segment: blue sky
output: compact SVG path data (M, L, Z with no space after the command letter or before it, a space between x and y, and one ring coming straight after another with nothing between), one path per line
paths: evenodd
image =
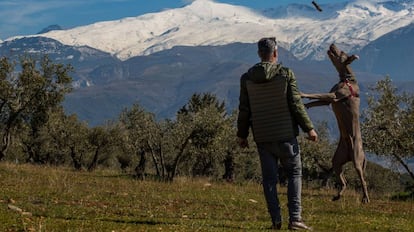
M46 27L53 24L57 24L65 29L90 24L95 22L120 19L126 17L132 17L152 12L156 12L171 8L181 7L190 3L193 0L0 0L0 39L3 40L12 36L34 34ZM237 5L242 5L256 9L263 9L294 3L311 4L312 0L301 0L297 1L293 0L217 0L215 1ZM315 0L320 4L336 2L343 2L347 0Z

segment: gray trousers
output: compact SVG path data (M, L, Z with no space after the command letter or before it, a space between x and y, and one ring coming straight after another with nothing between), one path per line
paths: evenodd
M257 143L258 151L260 158L262 174L262 181L264 194L269 212L273 223L282 222L280 206L277 190L278 176L279 171L278 162L279 160L285 172L286 171L288 181L287 194L288 199L289 221L301 221L301 201L302 179L302 168L299 145L296 138L292 139L287 141L270 143Z

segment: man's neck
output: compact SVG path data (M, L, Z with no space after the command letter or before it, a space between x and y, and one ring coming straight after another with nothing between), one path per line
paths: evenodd
M267 63L276 64L276 62L271 60L261 60L262 63Z
M261 62L264 62L276 64L277 63L277 59L273 58L269 58L271 59L261 59Z

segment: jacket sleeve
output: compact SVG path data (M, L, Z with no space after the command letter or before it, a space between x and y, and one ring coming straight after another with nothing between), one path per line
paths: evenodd
M251 115L250 106L247 90L246 83L247 77L247 73L244 73L240 79L240 85L239 106L239 110L237 122L237 136L241 138L247 138L249 134L250 120Z
M308 132L314 128L313 124L308 115L305 107L302 101L295 76L293 72L289 69L288 68L287 82L288 80L287 93L288 101L292 116L294 120L300 127L304 132Z

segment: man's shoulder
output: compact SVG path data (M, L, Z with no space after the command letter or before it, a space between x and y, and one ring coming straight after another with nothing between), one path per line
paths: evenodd
M279 71L282 75L288 76L292 76L293 74L293 70L290 68L286 66L282 66L281 64Z
M247 80L249 76L248 72L246 72L242 74L240 78L242 80Z

